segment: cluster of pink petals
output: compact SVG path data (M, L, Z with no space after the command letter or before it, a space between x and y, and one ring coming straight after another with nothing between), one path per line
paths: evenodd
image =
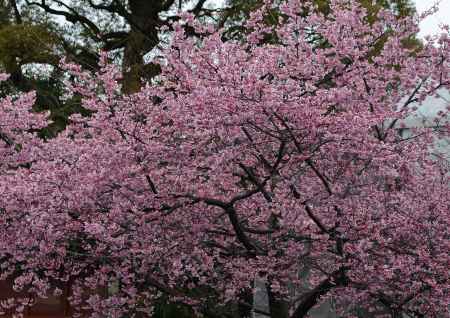
M0 235L1 279L15 278L15 289L40 297L61 291L62 286L70 286L72 307L89 311L92 317L120 317L125 312L150 312L154 300L164 294L194 307L201 313L209 304L237 301L258 277L268 280L273 292L288 299L292 317L304 317L311 308L306 303L314 297L313 306L331 296L349 317L354 307L435 317L446 312L449 304L450 232L449 167L446 161L429 155L436 131L430 128L416 129L414 138L402 141L397 132L398 124L413 111L411 106L443 87L450 87L450 35L444 34L437 43L426 43L418 54L402 46L402 41L418 30L412 18L398 19L388 12L380 11L378 21L369 26L365 20L366 12L355 1L333 0L331 14L298 14L313 5L308 1L287 1L281 8L283 15L278 26L267 28L260 21L273 4L271 0L247 23L251 31L246 41L222 41L219 31L200 40L185 37L181 27L173 34L172 45L165 53L163 72L155 85L149 85L130 97L120 93L119 71L107 63L98 74L83 73L77 65L65 66L79 80L68 88L83 96L83 107L92 111L91 117L73 116L69 127L52 140L40 141L33 132L46 125L45 116L29 112L35 95L29 94L0 100ZM262 44L267 32L277 35L278 44ZM301 291L307 278L310 292L290 297L289 290ZM380 40L386 41L380 52L372 54ZM448 136L448 121L438 133ZM7 311L9 302L1 302Z

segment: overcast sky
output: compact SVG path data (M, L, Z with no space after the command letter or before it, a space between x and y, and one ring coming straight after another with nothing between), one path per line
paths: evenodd
M422 22L420 36L424 37L422 36L433 34L439 31L439 24L450 24L450 0L441 0L439 8L440 9L438 13L434 15L429 17ZM432 0L412 0L416 3L416 7L419 13L425 10L430 8L436 1Z

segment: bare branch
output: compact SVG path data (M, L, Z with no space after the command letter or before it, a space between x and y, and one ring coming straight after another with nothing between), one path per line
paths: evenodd
M338 286L344 286L348 283L345 277L344 273L345 269L341 268L330 275L330 277L324 280L316 287L307 293L302 297L303 299L300 304L299 304L290 318L300 318L305 317L308 312L317 304L319 300L322 296L327 294L330 290Z
M308 215L313 221L320 229L323 233L330 233L330 232L323 224L314 214L310 206L306 203L305 204L304 203L305 209Z
M17 1L15 0L11 0L11 2L14 12L15 19L17 24L22 24L22 18L19 10L17 5Z
M87 27L97 36L101 33L101 32L97 25L87 18L79 14L74 10L65 4L55 0L56 2L64 7L68 8L71 13L64 11L55 9L46 4L47 3L43 0L40 2L32 2L28 0L25 0L28 5L33 5L37 6L41 8L46 12L52 14L65 17L66 20L74 24L79 23Z
M266 182L263 183L258 180L258 179L250 169L250 168L241 163L239 163L239 166L244 170L248 177L248 178L256 187L262 194L264 197L268 202L272 202L272 198L270 194L265 190L265 186Z
M316 168L311 159L306 159L305 161L308 166L313 170L316 175L321 181L329 195L332 195L333 193L331 187L331 186L325 176Z
M158 194L158 193L154 184L149 175L144 176L146 177L147 182L149 185L151 190L154 194Z
M193 14L197 16L202 11L203 7L206 2L206 0L199 0L195 6L191 11Z

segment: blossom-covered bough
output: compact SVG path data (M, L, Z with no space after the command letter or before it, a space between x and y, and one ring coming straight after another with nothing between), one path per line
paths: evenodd
M450 38L448 32L412 51L401 43L417 31L415 18L397 18L387 11L381 11L372 26L365 21L365 10L354 1L332 0L330 14L315 12L310 1L289 1L282 5L279 25L269 28L260 22L274 4L270 1L247 22L252 31L244 42L221 41L221 33L195 25L196 31L212 33L201 41L185 37L181 27L175 29L171 47L166 51L160 80L129 96L120 93L119 72L106 62L101 72L92 75L69 63L64 67L79 79L67 88L83 97L83 106L92 112L91 117L72 116L70 125L54 139L42 141L32 132L46 124L43 116L25 111L33 105L32 95L1 100L0 141L2 161L0 167L0 235L1 279L14 279L14 288L29 296L2 302L3 310L22 310L37 297L66 293L74 308L95 317L123 317L127 314L149 315L155 299L165 295L173 301L190 305L205 316L219 315L218 305L230 303L251 306L246 297L257 278L268 283L272 317L304 317L329 297L333 299L343 316L350 317L362 308L376 316L438 317L448 315L450 251L449 165L447 161L429 157L429 147L436 132L429 128L417 129L413 138L402 140L397 132L398 124L414 110L411 105L450 85ZM266 33L275 34L276 45L263 42ZM438 132L448 137L448 125ZM308 287L300 274L307 271ZM448 109L439 116L448 117Z

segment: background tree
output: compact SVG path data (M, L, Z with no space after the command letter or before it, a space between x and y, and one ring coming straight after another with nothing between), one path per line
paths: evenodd
M160 45L159 28L167 24L172 20L177 18L172 16L178 11L186 10L198 16L202 15L206 1L198 0L193 4L185 5L184 1L166 0L150 1L140 0L128 0L94 1L96 0L62 1L57 0L49 1L37 1L25 0L25 6L41 9L50 16L63 18L69 23L76 27L69 33L70 37L82 40L85 46L84 52L95 57L95 53L98 49L120 52L124 74L123 86L125 92L137 92L141 86L141 78L149 79L159 73L159 67L151 62L145 63L144 56L154 50ZM90 64L98 67L98 60L90 59ZM65 38L69 41L74 39Z
M48 20L37 16L35 11L24 7L20 7L15 0L0 2L0 9L2 13L2 19L0 23L0 68L11 76L3 86L9 92L23 92L36 91L37 99L34 107L35 111L50 110L53 123L42 130L41 136L46 138L51 137L64 128L70 115L75 112L83 111L80 107L77 98L65 99L62 82L64 78L63 73L59 66L60 59L68 47L61 36L57 25Z

